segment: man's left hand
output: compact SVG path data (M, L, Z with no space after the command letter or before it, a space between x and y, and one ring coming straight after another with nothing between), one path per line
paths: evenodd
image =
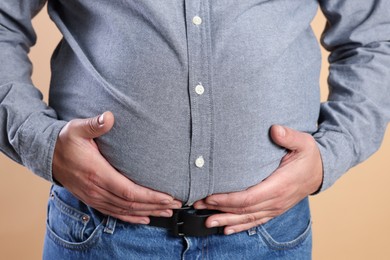
M321 185L323 177L323 172L321 156L317 144L313 137L309 134L301 132L285 127L274 125L271 129L270 134L274 142L280 146L285 148L289 151L283 158L279 166L270 176L260 183L244 191L222 194L215 194L195 203L194 207L198 209L214 209L222 211L227 213L217 214L209 217L206 222L206 227L225 226L224 232L228 235L246 230L264 223L273 218L285 212L307 196L317 191Z

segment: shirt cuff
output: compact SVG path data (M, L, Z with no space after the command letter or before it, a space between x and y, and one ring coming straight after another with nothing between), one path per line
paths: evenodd
M56 143L60 130L64 127L67 122L58 120L50 117L41 112L30 116L21 126L18 131L19 139L19 152L24 166L25 166L37 175L57 185L57 182L53 180L52 173L52 164L54 151Z
M313 135L317 143L321 155L323 167L323 181L319 190L311 195L314 195L326 190L330 187L345 173L354 165L354 158L356 158L353 145L353 141L344 134L343 133L331 130L320 130Z

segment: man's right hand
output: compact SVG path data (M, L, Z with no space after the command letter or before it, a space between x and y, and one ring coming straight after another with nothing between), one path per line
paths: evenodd
M181 208L181 202L166 194L143 187L136 184L115 170L101 154L93 138L101 136L110 131L114 124L114 115L110 112L107 112L94 118L71 120L60 132L55 148L53 162L53 178L67 189L80 200L104 214L109 215L127 222L139 224L146 224L150 222L148 216L161 216L168 217L172 215L172 208Z

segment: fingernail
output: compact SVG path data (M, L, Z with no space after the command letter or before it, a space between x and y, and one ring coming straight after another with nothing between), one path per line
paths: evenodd
M207 206L203 204L198 204L194 206L195 208L200 210L205 209L207 209Z
M103 114L99 116L98 121L99 125L103 125L104 123L104 114Z
M182 203L174 203L172 204L173 208L174 208L178 209L182 207Z
M164 200L163 201L162 199L161 204L168 205L172 203L172 201L167 199Z
M285 137L286 133L285 129L284 128L284 127L277 125L279 126L275 126L277 127L277 134L281 137Z
M162 217L171 217L172 216L171 212L163 211L162 213L161 211L159 215Z
M232 229L228 229L225 234L227 235L231 235L232 234L236 232Z
M142 219L142 221L141 219L139 223L141 224L145 224L145 225L149 223L149 220L147 219Z
M219 226L219 222L217 221L212 221L210 225L210 227L215 227Z
M207 201L207 204L215 206L219 205L218 204L218 203L214 201Z

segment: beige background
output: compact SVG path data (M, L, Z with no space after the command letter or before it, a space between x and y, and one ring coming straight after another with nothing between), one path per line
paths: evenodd
M390 259L390 172L390 131L388 130L380 151L364 163L354 168L335 185L330 190L311 198L313 221L314 243L313 259L355 259ZM37 177L22 167L0 154L0 247L1 259L41 259L41 254L45 229L46 204L49 186L47 182ZM33 79L35 83L47 97L50 73L49 68L49 60L51 52L60 38L60 35L48 18L44 10L33 20L38 36L37 46L32 49L31 55L34 65L34 72ZM322 31L325 21L320 13L312 23L317 35ZM327 64L324 60L321 79L323 100L326 97L326 72Z

